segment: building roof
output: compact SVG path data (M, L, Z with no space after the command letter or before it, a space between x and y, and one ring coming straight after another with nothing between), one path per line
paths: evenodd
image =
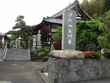
M75 10L77 13L77 17L86 17L88 21L89 20L92 20L92 18L80 7L79 2L78 0L74 0L76 1L70 4L66 7L60 11L50 17L57 18L58 18L62 17L64 9L65 10Z
M0 32L0 36L7 36L5 34Z
M72 10L72 8L73 8L77 5L75 4L79 4L79 1L78 0L74 0L76 1L70 4L66 7L60 11L50 17L55 17L56 18L62 15L63 11L66 10Z
M62 19L50 17L46 17L48 18L44 18L44 21L51 23L62 24Z
M77 20L92 20L92 18L80 7L79 2L80 1L76 0L74 2L70 4L66 7L60 11L53 15L49 17L45 18L43 18L43 21L39 24L32 26L31 26L34 30L35 28L39 29L39 27L40 27L44 24L48 22L49 23L58 24L62 24L62 19L63 11L66 10L75 10L77 15L76 19L77 17Z

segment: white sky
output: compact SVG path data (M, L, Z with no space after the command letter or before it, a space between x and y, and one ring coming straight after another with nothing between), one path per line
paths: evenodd
M24 21L25 21L27 25L33 25L38 24L42 21L43 17L51 16L56 13L60 11L62 9L69 5L69 3L71 3L75 1L73 0L0 0L0 32L5 33L9 31L10 30L12 30L12 27L16 24L15 19L16 21L17 16L22 15L24 16ZM83 0L79 0L80 4L82 1Z

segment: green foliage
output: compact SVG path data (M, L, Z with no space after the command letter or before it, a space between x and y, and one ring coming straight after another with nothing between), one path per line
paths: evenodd
M37 49L37 53L41 52L41 49Z
M40 51L39 56L42 58L46 55L45 52L41 52Z
M97 37L103 33L103 31L99 29L100 23L101 22L96 21L92 20L94 21L79 21L77 22L76 31L76 50L80 50L83 51L85 46L89 44L96 44L97 45L98 44L97 39ZM62 29L63 28L59 27L56 33L53 38L53 39L57 39L54 41L56 42L54 46L55 46L55 48L61 49L61 41L59 40L62 40L58 38L63 36L61 35L62 33Z
M44 52L48 53L50 51L50 47L48 46L44 46L44 48L43 46L41 50Z
M102 23L101 25L100 23L99 30L103 32L103 34L106 34L108 30L109 29L105 26L106 25Z
M110 47L109 49L105 48L104 51L104 56L108 59L110 59Z
M24 20L24 16L21 15L17 17L16 22L17 22L13 28L12 27L13 30L7 32L7 34L12 34L21 36L23 40L25 43L24 48L28 48L28 44L29 36L32 36L32 28L31 27L26 25ZM16 30L17 29L19 30Z
M42 60L44 62L48 61L48 58L47 57L43 57Z
M10 37L11 40L15 40L20 36L12 34Z
M103 32L103 34L102 35L98 37L98 42L102 49L103 47L104 51L104 55L106 58L110 58L110 33L108 29L110 26L110 11L106 12L105 13L102 17L102 19L100 16L99 20L101 23L100 30L104 31Z
M100 53L91 51L88 51L84 52L84 55L86 59L104 59L104 56Z
M38 53L36 52L32 55L34 56L38 56Z
M47 53L47 56L49 56L49 53Z
M57 27L57 30L54 36L53 37L53 41L55 41L57 39L62 37L62 27Z
M105 3L104 5L105 1L106 0L83 0L82 4L80 4L81 6L87 14L89 14L93 19L97 19L98 17L102 16L105 11L104 8L105 10Z
M107 48L106 47L108 43L107 42L107 38L103 36L102 37L100 36L97 38L98 40L99 45L103 48Z
M101 24L97 21L92 20L94 21L79 21L77 22L76 35L76 49L79 50L83 51L85 46L89 44L96 44L97 45L98 44L97 39L97 37L103 33L103 32L99 30L99 25Z
M29 48L31 49L33 45L33 37L31 37L33 36L29 37Z
M110 0L105 0L105 11L109 11L110 9Z
M41 69L40 67L40 72L44 73L43 72L45 71L43 70L47 68L42 67Z

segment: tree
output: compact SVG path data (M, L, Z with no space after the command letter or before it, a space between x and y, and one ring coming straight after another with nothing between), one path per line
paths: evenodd
M105 0L105 4L104 2L105 6L105 11L109 11L110 9L110 0Z
M12 34L10 37L10 39L15 41L19 36L20 35L16 35Z
M54 36L53 37L53 41L61 37L62 37L62 27L57 27L57 30Z
M104 48L104 52L106 57L109 58L110 58L110 11L106 12L105 13L102 17L99 18L100 23L101 21L100 30L104 32L103 33L102 35L98 37L98 43L100 44L101 48Z
M17 17L16 22L17 22L13 28L11 29L14 29L6 33L9 34L17 35L21 36L25 45L24 44L24 48L28 48L28 42L29 36L32 36L32 29L30 28L31 27L26 25L24 20L24 16L21 15ZM17 30L16 31L16 29L17 29Z
M105 4L105 0L83 0L83 1L81 5L81 6L85 11L87 13L94 19L98 19L98 17L102 16L105 11L104 9L105 5L104 2Z
M51 31L48 27L44 26L42 26L44 27L40 29L41 33L41 40L43 43L48 42L50 41L51 35Z
M103 33L104 32L99 30L100 22L96 21L79 21L77 22L76 33L76 50L78 50L83 51L85 46L89 44L95 44L97 47L98 45L97 37ZM62 29L63 28L59 27L58 28L53 38L54 38L55 42L54 46L55 44L55 48L62 49L58 47L61 47L61 44L59 44L61 41L62 33Z

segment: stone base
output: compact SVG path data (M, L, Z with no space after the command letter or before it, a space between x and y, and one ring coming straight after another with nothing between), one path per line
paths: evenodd
M80 51L70 50L54 50L50 52L50 56L57 58L79 58L77 59L81 58L79 59L84 59L84 53Z
M37 46L37 49L41 49L43 47L41 46Z
M97 59L63 59L53 58L49 58L48 65L48 76L51 82L54 83L74 83L76 81L87 80L91 79L95 79L107 77L110 77L110 60L108 59L101 60Z
M32 47L31 52L31 53L35 53L36 52L36 48L34 47Z

